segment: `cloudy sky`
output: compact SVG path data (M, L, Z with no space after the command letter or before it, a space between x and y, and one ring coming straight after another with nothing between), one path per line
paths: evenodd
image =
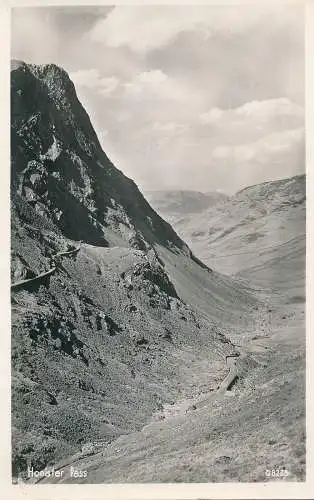
M34 63L55 63L65 68L76 85L78 96L88 112L105 151L118 167L143 189L191 189L201 191L221 190L230 193L246 185L293 175L304 171L304 14L302 6L273 6L148 6L16 8L12 11L12 57Z

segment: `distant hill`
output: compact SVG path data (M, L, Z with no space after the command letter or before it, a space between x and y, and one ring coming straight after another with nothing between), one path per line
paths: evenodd
M268 284L272 282L276 288L283 279L282 286L288 279L292 279L294 270L298 270L303 287L305 259L305 232L306 192L305 175L299 175L290 178L267 182L251 186L241 190L234 195L211 207L196 213L194 211L172 221L177 232L190 246L196 255L209 266L225 274L234 275L240 274L248 279L261 284L264 275L264 282ZM274 265L278 258L281 262L290 256L284 276L279 279L282 269ZM292 253L297 262L292 265ZM266 266L269 261L269 270Z
M199 212L215 205L228 199L228 196L222 193L216 192L211 192L205 193L189 190L159 190L155 191L145 191L146 197L155 209L166 218L173 216L186 215Z

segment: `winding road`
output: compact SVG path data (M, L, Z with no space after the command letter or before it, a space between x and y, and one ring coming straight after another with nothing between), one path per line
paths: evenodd
M26 288L31 284L36 284L39 282L44 282L46 278L53 274L56 271L58 263L54 263L57 264L47 271L44 272L32 278L21 280L11 284L11 290L17 290L21 288ZM56 253L52 258L53 263L56 258L64 256L68 256L77 254L80 249L80 247L71 250L63 251Z
M75 468L82 470L87 466L91 459L97 455L102 454L103 449L98 451L87 453L79 452L72 456L65 459L54 466L54 471L63 471L61 478L65 479L71 477L71 470ZM237 367L236 358L240 357L239 353L226 356L226 363L229 368L229 371L227 375L223 380L215 393L210 395L210 399L212 399L219 394L220 395L229 389L237 379L239 375ZM31 478L26 482L34 484L43 483L58 483L60 479L60 476L50 478L48 477ZM189 410L198 409L208 404L209 400L207 395L207 398L201 401L197 405L192 405L187 409L186 414ZM47 470L51 470L51 468L47 468Z

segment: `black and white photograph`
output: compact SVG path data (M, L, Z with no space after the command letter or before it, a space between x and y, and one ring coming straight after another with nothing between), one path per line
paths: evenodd
M11 250L11 484L35 487L50 484L141 484L286 483L306 482L306 194L305 109L305 4L253 3L217 5L118 5L18 6L11 9L10 75L11 117L10 232Z

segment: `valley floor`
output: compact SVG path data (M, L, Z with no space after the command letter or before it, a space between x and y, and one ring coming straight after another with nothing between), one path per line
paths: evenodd
M71 457L58 466L63 472L61 478L43 478L40 483L62 482L67 483L81 483L215 482L305 481L305 331L304 304L284 304L273 299L271 309L265 306L264 318L259 317L259 325L268 324L267 328L257 326L256 319L251 330L240 334L230 331L230 337L241 353L240 357L226 360L226 368L217 384L206 387L204 383L204 363L194 363L194 390L188 398L183 398L155 413L150 420L140 431L121 436L91 455ZM75 471L87 471L87 477L74 477ZM233 384L220 384L231 375Z

